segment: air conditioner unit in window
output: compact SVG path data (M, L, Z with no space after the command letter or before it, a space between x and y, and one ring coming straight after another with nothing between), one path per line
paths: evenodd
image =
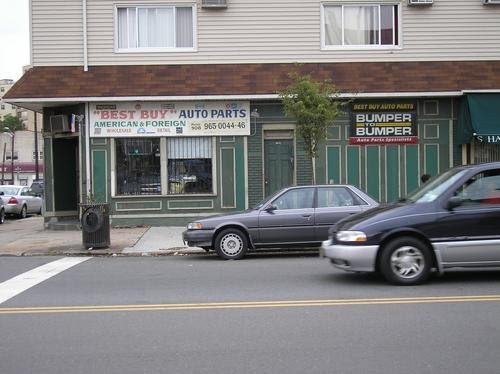
M70 131L69 124L68 116L66 115L54 115L50 116L50 129L52 133L57 133L68 132Z
M202 0L202 8L227 8L227 0Z
M411 6L428 6L433 4L433 0L408 0L408 5Z
M500 0L483 0L483 5L500 5Z

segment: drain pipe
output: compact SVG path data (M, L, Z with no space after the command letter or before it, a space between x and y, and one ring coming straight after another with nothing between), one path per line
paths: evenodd
M87 36L87 0L82 0L82 8L83 6L82 13L83 35L83 59L84 71L87 72L88 70L88 57Z

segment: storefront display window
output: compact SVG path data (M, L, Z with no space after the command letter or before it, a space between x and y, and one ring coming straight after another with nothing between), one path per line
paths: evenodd
M168 166L168 194L190 194L213 193L212 172L212 137L187 137L185 138L169 138L167 144Z
M116 187L117 195L154 195L161 194L161 174L160 151L160 138L155 138L135 139L125 138L123 139L116 139Z

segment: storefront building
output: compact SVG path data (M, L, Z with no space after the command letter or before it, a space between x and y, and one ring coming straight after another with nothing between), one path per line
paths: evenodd
M59 3L31 0L33 67L10 89L4 101L43 113L46 221L79 218L80 204L92 201L110 203L112 225L183 225L196 217L247 209L283 186L312 183L312 169L293 120L284 116L278 93L291 83L290 73L295 71L318 81L331 80L345 104L345 112L331 126L316 164L317 183L344 183L356 185L381 202L393 201L419 186L422 174L434 176L453 165L499 159L500 27L497 21L500 9L469 0L459 8L448 2L418 9L401 2L384 0L379 3L314 1L282 3L233 0L217 10L205 7L203 1L154 2L138 5L129 0L119 4L110 1L70 0L71 6L61 9ZM165 20L165 40L147 39L134 25L155 35L154 21ZM470 30L474 38L462 39L462 28ZM460 31L450 25L451 20L460 24ZM354 17L360 12L374 17ZM53 22L55 17L73 22Z

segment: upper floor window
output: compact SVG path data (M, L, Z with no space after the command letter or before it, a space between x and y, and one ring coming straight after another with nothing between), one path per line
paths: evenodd
M194 46L194 34L193 7L177 6L163 6L161 7L117 7L117 15L118 49L122 50L127 49L180 49L187 48L192 49Z
M324 43L324 47L338 47L345 46L366 47L379 46L386 47L398 45L398 41L399 37L398 32L399 27L398 14L398 5L391 4L383 5L332 5L323 5Z

